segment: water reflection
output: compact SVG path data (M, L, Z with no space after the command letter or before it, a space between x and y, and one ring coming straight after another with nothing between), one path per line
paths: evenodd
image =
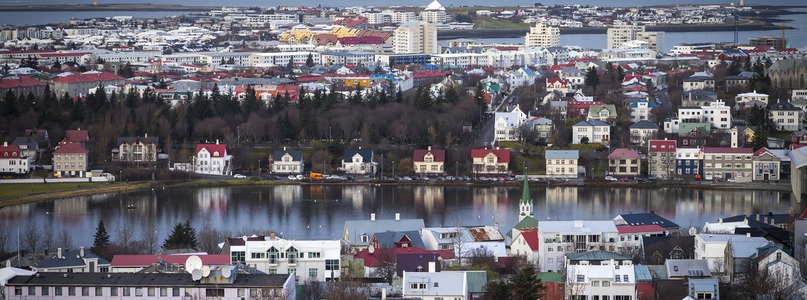
M515 186L476 187L460 186L386 186L379 187L361 185L341 186L307 186L285 185L281 186L255 187L196 188L141 191L122 194L107 194L73 198L0 208L0 221L16 232L30 220L42 227L47 224L59 231L63 228L69 229L76 244L90 246L97 222L103 218L115 240L114 228L125 223L139 232L153 223L162 241L175 223L188 219L197 229L207 222L234 235L275 231L293 239L327 239L340 237L346 219L369 219L371 213L376 213L378 219L393 218L399 212L402 218L423 218L427 226L490 225L497 223L504 232L518 222L518 207L521 189ZM682 228L701 227L703 223L734 215L762 213L801 213L803 206L792 201L789 193L735 190L708 190L665 188L650 189L628 188L536 187L531 189L536 219L543 220L610 219L620 213L653 211L678 223Z

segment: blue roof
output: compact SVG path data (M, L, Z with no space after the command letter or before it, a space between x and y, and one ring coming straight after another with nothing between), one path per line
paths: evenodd
M352 157L356 155L357 154L361 156L363 160L364 163L367 163L372 162L373 151L369 149L346 149L344 152L344 161L352 161Z
M593 120L589 121L581 121L573 125L574 126L610 126L610 125L604 122L597 120Z
M648 108L654 108L658 106L655 103L651 102L647 99L642 99L632 103L627 107L632 108L638 108L638 103L640 102L644 103L648 103Z
M654 279L653 278L647 265L639 264L634 266L635 275L636 281L651 281Z

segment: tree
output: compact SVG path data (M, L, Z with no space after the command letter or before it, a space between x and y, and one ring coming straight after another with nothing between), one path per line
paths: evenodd
M509 283L502 281L492 281L487 284L486 289L486 298L484 299L491 300L507 300L511 299L511 293L510 291L511 287Z
M541 280L537 276L535 268L531 263L519 271L513 279L511 285L513 294L511 299L518 300L531 300L543 297L544 286L542 285Z
M312 53L309 53L305 63L307 65L305 66L311 67L315 66L315 64Z
M397 258L394 249L387 249L377 249L374 251L378 261L380 265L374 270L372 275L376 277L384 278L391 285L393 280L396 275L397 269Z
M597 87L600 83L599 73L598 75L597 69L592 66L588 70L586 76L584 80L585 85L588 86L592 87L595 94L596 94Z
M367 299L370 295L366 285L360 282L344 280L329 282L325 294L326 298L332 300L342 300Z
M26 225L23 232L22 236L20 237L21 241L21 247L26 250L30 253L38 253L40 244L40 228L32 218Z
M167 238L164 242L163 248L168 249L194 249L198 247L198 242L196 234L196 230L191 226L189 220L184 221L176 224Z
M110 243L110 237L105 227L103 220L99 220L99 223L96 229L96 232L94 236L94 240L93 245L89 250L101 257L105 257L108 252L108 250Z
M322 299L325 294L325 291L320 282L315 278L310 278L306 280L302 286L301 293L299 299L304 300L318 300Z

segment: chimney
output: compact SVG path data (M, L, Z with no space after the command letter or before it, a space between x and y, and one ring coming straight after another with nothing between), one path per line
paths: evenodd
M57 259L61 259L62 255L62 248L60 247L58 248L57 249Z
M400 213L395 213L395 219L396 221L400 221Z
M436 263L432 261L428 263L428 272L432 273L436 272Z
M148 135L146 132L144 135L144 139L148 139Z
M270 241L271 240L275 240L276 236L276 232L275 231L271 231L269 234Z
M758 214L756 214L756 221L759 221L760 219L760 215Z
M387 298L387 290L385 286L383 289L382 287L381 294L381 300L386 300Z
M80 247L80 249L79 256L83 258L85 256L84 253L84 247Z
M284 151L288 150L287 149L284 145L283 150Z
M371 221L375 221L376 219L376 215L375 213L371 213L370 218Z
M6 141L4 141L3 144L4 147L7 147L8 146L8 142Z
M220 144L219 143L219 139L216 139L216 145Z
M428 146L428 151L431 151L432 149L432 147L430 146Z
M751 233L749 232L747 232L746 235L747 238L750 238L751 237Z
M723 223L723 219L721 218L719 218L719 224L722 224Z

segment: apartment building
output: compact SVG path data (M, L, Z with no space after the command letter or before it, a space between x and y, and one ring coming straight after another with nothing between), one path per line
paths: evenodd
M676 151L677 144L675 140L650 140L648 143L648 153L649 175L655 177L665 179L669 178L676 173Z
M574 295L568 299L603 299L626 300L636 299L636 276L634 266L630 260L608 260L592 262L586 260L582 260L573 264L571 262L566 268L566 289L572 292Z
M227 238L222 249L223 254L229 253L233 264L243 263L267 274L296 274L296 282L303 282L310 278L319 281L331 281L340 279L340 256L341 244L339 240L289 240L279 237L273 232L268 236L259 236Z
M302 65L306 63L307 59L311 56L315 64L320 64L321 60L321 55L317 52L306 52L298 51L296 52L286 52L264 53L252 53L250 56L251 66L257 67L278 66L285 66L290 63L296 65Z
M535 23L535 25L530 28L530 32L525 36L525 47L554 47L560 45L560 31L559 27L546 24L545 22L540 21Z
M608 145L610 140L610 125L604 122L597 120L593 120L589 121L580 121L572 126L572 131L573 135L572 139L572 143L599 143L604 145Z
M615 243L618 236L618 231L612 220L599 221L587 220L576 220L574 221L543 221L538 223L538 239L539 243L538 264L540 269L545 272L560 272L565 266L565 254L570 253L602 250L609 251L615 250Z
M645 31L645 26L637 25L615 25L607 29L606 48L610 49L619 48L624 44L635 40L647 42L649 44L649 48L655 51L660 52L664 50L664 32L649 32Z
M683 178L692 179L700 179L703 175L703 165L702 161L703 157L703 153L701 148L677 148L675 154L675 174Z
M579 150L545 150L546 168L546 173L548 176L569 178L577 178L578 174L577 170L579 159Z
M639 154L635 149L617 148L608 156L609 168L607 175L613 176L630 177L639 176L641 171L641 159Z
M420 16L422 21L428 22L434 24L441 24L446 23L447 19L446 9L436 0L434 0L421 12Z
M803 111L789 102L781 101L774 104L769 108L770 114L770 118L773 122L777 130L784 131L798 131L802 129L802 119L800 116Z
M752 180L752 170L753 148L732 148L710 147L705 147L703 150L703 173L704 171L703 179L708 180L727 180L731 179L740 182L748 182Z
M422 21L409 21L401 24L393 33L393 50L395 54L435 54L439 53L439 47L437 43L437 30L435 26L428 22Z
M84 177L88 166L88 155L89 151L80 144L72 143L68 143L60 146L53 153L54 173L58 175L59 177L70 176Z

